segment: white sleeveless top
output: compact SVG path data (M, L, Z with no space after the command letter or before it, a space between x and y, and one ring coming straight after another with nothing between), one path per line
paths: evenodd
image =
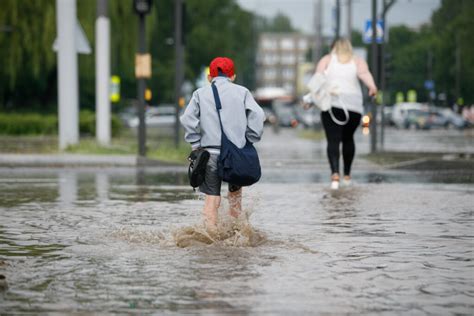
M325 72L328 81L331 87L334 87L338 93L336 96L332 95L332 106L338 108L343 108L343 106L350 111L363 114L363 101L361 87L358 79L356 63L353 59L346 63L339 62L336 54L331 54L331 60Z

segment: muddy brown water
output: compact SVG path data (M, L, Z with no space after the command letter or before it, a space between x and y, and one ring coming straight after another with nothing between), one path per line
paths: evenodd
M294 180L270 169L261 183L244 192L244 208L249 219L234 224L225 215L225 206L220 212L225 223L218 236L207 236L200 223L201 199L187 187L183 173L138 173L115 169L110 171L2 171L0 179L0 273L6 277L7 286L0 286L0 313L31 312L47 313L94 312L153 314L401 314L472 314L474 310L473 185L429 181L430 177L407 173L355 173L355 186L335 192L329 191L324 177L303 169Z

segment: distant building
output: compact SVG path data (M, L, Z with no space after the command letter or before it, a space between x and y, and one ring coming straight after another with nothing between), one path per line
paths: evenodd
M298 74L298 66L305 62L306 56L311 45L313 39L309 36L299 33L262 33L259 39L257 57L257 87L278 87L285 88L291 94L297 96Z

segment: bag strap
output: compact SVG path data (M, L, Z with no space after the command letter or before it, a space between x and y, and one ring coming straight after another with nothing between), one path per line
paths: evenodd
M337 124L342 126L347 124L349 121L349 114L347 109L344 104L343 106L342 104L342 108L346 117L345 121L341 121L337 119L334 115L332 111L332 106L329 110L329 113L331 117L332 120Z
M224 134L225 135L221 118L220 111L222 108L222 107L218 91L216 86L214 82L212 82L211 86L213 91L214 101L215 99L215 104L218 116L222 134Z

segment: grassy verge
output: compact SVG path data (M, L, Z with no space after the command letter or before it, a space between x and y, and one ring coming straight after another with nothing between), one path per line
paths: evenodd
M323 140L325 136L324 131L320 130L308 129L304 129L297 132L298 137L305 139L319 141L319 140Z
M387 152L381 152L377 153L373 153L362 156L370 161L380 165L385 166L391 165L399 163L411 161L419 159L426 158L426 154L420 153Z
M5 153L28 154L37 153L41 154L58 153L58 140L57 136L22 136L0 135L0 153Z
M188 163L187 158L192 148L187 144L182 141L179 145L177 149L173 142L167 141L160 143L157 148L149 150L148 157L152 159L156 159L158 160L172 162L185 164Z
M79 144L69 147L64 151L67 153L93 155L136 155L138 150L136 137L130 132L124 131L123 135L117 138L113 138L111 145L107 146L100 146L93 137L81 137ZM55 154L59 153L57 136L0 136L0 153L35 154ZM180 163L184 164L188 161L186 159L191 149L190 146L182 141L177 149L171 137L167 135L162 137L149 136L147 144L147 157L151 159L155 159L168 162Z
M364 155L364 158L368 159L368 160L383 166L387 166L394 165L402 163L408 163L412 162L416 163L422 161L428 161L433 164L441 161L452 164L472 163L474 160L470 154L443 153L431 152L428 153L424 152L393 152L388 151L384 152L381 152Z
M19 136L30 135L57 135L58 131L58 119L56 114L21 113L0 113L0 135L15 135ZM96 126L95 119L95 113L89 110L82 110L79 114L79 129L81 134L94 135ZM122 124L119 118L116 114L112 114L111 119L111 131L113 136L119 136L119 134L122 129Z

